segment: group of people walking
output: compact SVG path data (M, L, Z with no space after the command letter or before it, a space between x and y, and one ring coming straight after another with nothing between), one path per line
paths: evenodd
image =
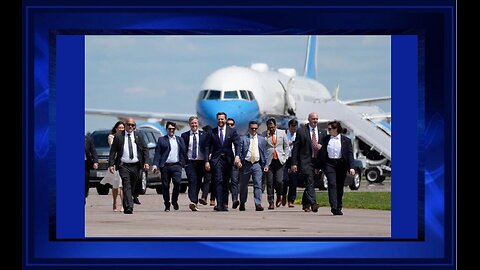
M207 130L200 130L198 116L189 117L190 130L175 136L176 122L166 122L167 135L159 138L156 146L153 164L148 164L148 150L142 137L135 129L135 121L129 117L124 125L112 135L108 167L109 172L113 174L117 171L121 182L111 186L118 190L114 194L114 211L116 207L116 196L120 193L125 214L133 213L133 195L141 170L161 171L164 211L179 210L178 201L182 171L184 167L188 180L189 209L193 211L199 211L198 204L207 205L207 194L211 193L210 204L215 211L228 211L230 193L232 201L232 208L245 211L248 198L248 184L251 177L253 183L253 198L255 211L263 211L262 196L264 189L262 183L266 183L268 209L282 206L295 207L297 181L305 181L305 188L302 198L302 209L306 212L317 212L319 208L314 189L314 175L320 168L328 178L328 194L332 215L342 215L342 205L343 189L346 173L354 174L352 145L350 139L341 135L342 128L340 122L334 121L328 123L328 135L318 129L318 115L313 112L309 114L307 124L297 130L297 120L289 120L287 131L278 129L275 119L269 119L266 123L267 130L262 134L258 134L259 123L255 121L249 122L247 134L240 136L235 128L235 121L222 112L217 112L217 127ZM170 183L173 183L173 189L170 197Z

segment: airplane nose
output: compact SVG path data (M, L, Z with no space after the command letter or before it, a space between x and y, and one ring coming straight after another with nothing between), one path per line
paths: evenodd
M219 112L225 112L229 118L233 118L235 121L237 130L242 131L242 133L246 132L248 126L248 122L254 120L258 121L260 116L259 109L258 105L256 101L230 100L201 100L197 105L197 112L200 118L206 123L201 125L207 124L213 127L217 126L216 114Z

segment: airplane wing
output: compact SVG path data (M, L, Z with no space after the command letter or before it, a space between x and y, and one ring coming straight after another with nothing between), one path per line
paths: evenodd
M345 101L341 101L343 104L348 105L354 105L378 102L382 101L391 100L391 96L385 96L385 97L367 98L363 99L351 100Z
M133 111L126 111L103 109L95 109L85 108L85 114L89 115L106 116L110 116L115 117L121 120L131 117L136 120L140 120L152 122L158 122L164 124L169 121L175 122L180 128L188 124L188 120L190 116L195 114L166 113L141 112Z

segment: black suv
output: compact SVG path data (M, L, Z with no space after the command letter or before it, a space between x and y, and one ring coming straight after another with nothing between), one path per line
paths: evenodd
M108 169L109 147L107 139L110 132L110 130L97 130L90 134L96 149L98 155L99 165L97 170L90 170L90 186L96 188L99 195L107 195L111 186L109 185L102 185L100 182L106 174ZM152 164L155 152L156 143L159 137L164 136L161 132L155 129L147 127L138 127L137 130L144 136L144 140L147 145L149 153L149 164ZM147 188L155 188L158 194L162 194L162 190L160 173L158 172L154 174L152 171L142 172L142 187L139 194L145 194ZM184 169L182 172L182 180L180 190L182 193L186 192L188 185Z

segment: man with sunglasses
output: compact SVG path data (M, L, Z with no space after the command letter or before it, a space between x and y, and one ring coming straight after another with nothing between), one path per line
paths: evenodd
M115 170L118 170L122 180L123 192L123 200L124 214L132 214L134 204L132 194L137 182L140 181L140 172L143 168L146 172L149 168L148 159L148 149L144 140L140 133L138 131L134 131L136 124L133 118L128 118L125 123L126 127L124 131L115 134L109 155L109 171L113 174Z
M233 165L232 167L230 185L230 189L232 200L232 208L235 209L239 206L239 202L238 198L239 194L239 169L237 166ZM232 118L228 118L226 122L226 125L231 128L235 128L235 120ZM235 156L235 147L236 146L232 145L232 150Z
M247 200L248 188L248 182L251 176L253 181L254 194L255 210L260 211L265 210L261 204L262 198L262 171L267 173L269 169L266 165L267 161L266 154L266 145L267 143L265 138L257 134L258 124L256 121L249 121L249 135L242 136L240 146L240 156L241 162L239 167L242 168L240 174L240 211L245 211L245 204Z
M170 206L173 205L174 210L179 210L178 200L180 188L182 169L185 165L188 158L186 152L186 148L182 138L174 134L176 129L176 123L168 121L166 125L167 135L159 138L156 146L152 170L156 173L158 168L161 172L162 186L162 190L165 208L165 212L170 212ZM171 202L170 201L170 183L172 180L174 186L172 191Z

